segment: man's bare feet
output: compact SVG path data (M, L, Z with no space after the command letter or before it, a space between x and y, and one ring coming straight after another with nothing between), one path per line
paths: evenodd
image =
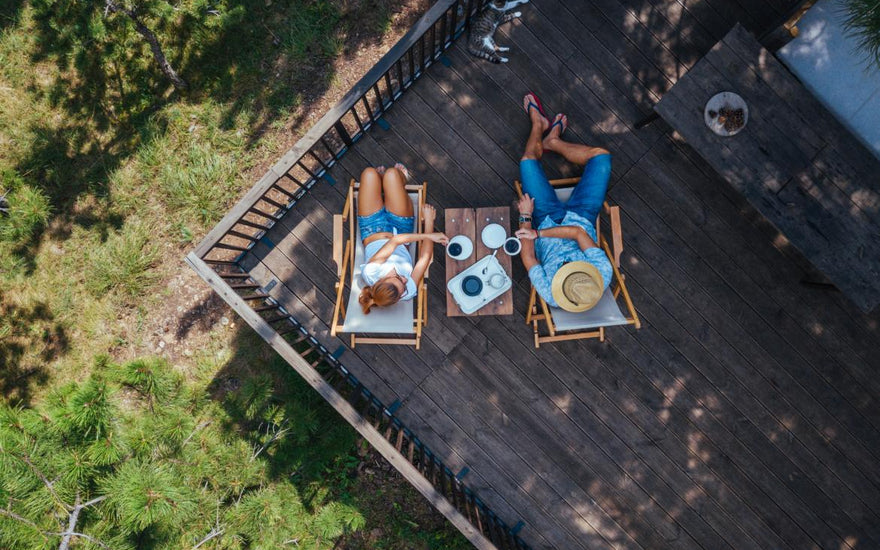
M530 118L532 125L540 125L542 132L546 131L550 124L546 117L540 112L540 104L536 97L530 93L523 96L523 108Z
M550 125L548 134L543 138L542 145L545 150L553 150L555 143L560 140L561 137L567 128L568 121L566 115L560 113L555 116L552 124Z

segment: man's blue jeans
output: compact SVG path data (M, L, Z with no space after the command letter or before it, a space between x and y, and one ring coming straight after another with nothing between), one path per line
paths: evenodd
M586 164L582 175L565 204L558 199L538 160L526 159L520 161L520 167L523 193L531 196L535 202L533 227L537 228L547 215L555 222L560 224L567 211L572 211L594 223L603 205L611 173L611 154L602 154L591 158Z

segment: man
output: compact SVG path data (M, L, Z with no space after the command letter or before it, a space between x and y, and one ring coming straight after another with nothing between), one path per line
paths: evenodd
M567 127L567 116L558 113L551 124L546 117L539 101L534 94L526 94L522 106L531 120L532 127L520 162L521 178L524 196L518 202L520 227L515 234L522 242L521 257L532 283L542 298L551 306L574 312L585 311L595 306L610 283L613 272L608 256L597 244L597 236L594 223L603 204L611 172L611 156L607 150L563 141L562 136ZM559 201L539 163L544 151L556 152L572 163L585 167L580 180L565 203Z

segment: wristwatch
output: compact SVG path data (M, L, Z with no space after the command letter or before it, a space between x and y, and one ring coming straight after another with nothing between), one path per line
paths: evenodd
M521 214L519 217L519 223L524 223L529 222L529 224L532 220L532 217L529 215L525 215Z

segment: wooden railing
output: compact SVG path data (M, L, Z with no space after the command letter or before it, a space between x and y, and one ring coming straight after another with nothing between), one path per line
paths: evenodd
M187 256L188 264L259 334L375 448L479 549L528 550L528 546L517 534L522 524L512 527L495 514L464 482L467 470L454 472L394 414L397 407L382 402L325 346L243 269L233 263L208 265L192 253Z
M382 58L304 137L279 160L209 233L193 251L208 263L234 260L251 247L322 178L327 177L330 169L347 150L375 124L382 124L381 117L392 105L442 54L467 27L471 17L485 2L478 0L439 0Z
M382 124L382 115L467 28L472 17L481 10L486 0L440 0L317 124L265 174L235 207L217 224L186 259L196 272L378 451L479 549L525 550L529 548L517 534L522 524L511 527L494 513L462 480L468 471L454 472L395 415L395 407L383 403L272 296L269 291L240 266L239 261L259 240L323 178L329 178L329 170L347 150L373 126Z

